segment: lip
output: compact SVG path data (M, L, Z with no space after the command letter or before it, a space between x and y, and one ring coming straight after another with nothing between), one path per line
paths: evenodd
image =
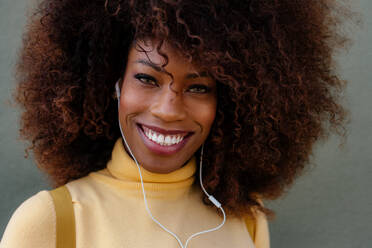
M162 134L169 135L186 135L194 132L189 131L181 130L172 129L174 130L166 130L159 127L149 125L140 123L137 123L137 125L146 127L155 131Z
M157 127L153 127L148 125L144 125L139 123L136 125L139 133L146 147L151 151L157 154L162 155L171 155L176 153L182 149L186 144L192 135L194 133L180 130L165 130ZM142 125L157 132L164 134L173 135L177 134L181 135L185 135L183 140L177 144L172 145L168 146L162 146L149 139L145 134L141 126L143 126Z

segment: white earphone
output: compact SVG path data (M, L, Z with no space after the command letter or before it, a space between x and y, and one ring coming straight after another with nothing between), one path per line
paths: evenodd
M199 170L200 168L199 178L201 187L203 191L208 197L208 198L216 207L220 209L223 215L223 219L222 223L218 226L214 228L199 232L192 235L188 238L184 246L176 234L171 231L161 224L152 214L148 206L146 195L144 188L141 170L137 160L133 154L126 140L121 127L120 123L120 119L118 117L119 123L119 128L123 139L128 150L130 154L133 158L138 168L139 173L141 181L143 195L146 208L147 212L154 222L155 222L164 230L173 236L178 242L181 248L187 248L188 242L194 237L206 233L218 230L223 226L226 220L226 216L224 211L220 203L213 196L208 194L205 189L202 183L202 161L204 145L202 145L201 150L200 159L200 163ZM116 94L118 102L118 112L120 105L120 91L119 84L120 78L115 85Z

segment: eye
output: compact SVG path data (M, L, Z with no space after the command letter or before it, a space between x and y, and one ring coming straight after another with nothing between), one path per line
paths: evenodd
M139 73L134 76L134 77L142 83L148 85L156 86L158 85L155 78L149 75L141 73Z
M200 84L194 84L189 87L188 91L192 93L199 93L203 94L208 93L211 91L211 88L206 85Z

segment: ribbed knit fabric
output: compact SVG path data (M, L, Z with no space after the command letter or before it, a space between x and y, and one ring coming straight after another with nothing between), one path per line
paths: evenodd
M146 211L137 166L125 151L120 138L114 146L111 159L104 170L92 173L85 177L71 182L66 185L71 194L75 215L77 248L130 248L179 247L177 240L153 222ZM214 227L220 224L222 220L215 209L205 205L201 200L202 192L198 184L194 184L196 167L194 158L181 168L169 174L158 174L147 171L141 167L149 207L153 215L164 225L175 233L184 244L187 238L194 233ZM29 199L20 206L11 218L0 244L0 248L36 247L41 248L55 248L55 214L51 197L47 191L42 191ZM220 230L193 238L189 244L189 248L229 247L240 248L250 248L254 247L252 240L248 233L244 220L230 217ZM269 248L269 237L266 219L262 214L257 220L254 241L257 248Z

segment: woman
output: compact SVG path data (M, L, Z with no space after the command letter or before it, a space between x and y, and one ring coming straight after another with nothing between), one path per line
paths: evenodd
M261 200L278 198L307 164L314 142L328 134L325 123L330 122L329 128L344 136L345 114L335 89L342 89L343 83L332 71L332 50L344 44L334 29L342 16L333 14L334 1L138 1L100 0L88 1L66 0L56 1L44 0L30 20L17 69L18 83L16 98L23 108L21 136L31 142L38 166L48 174L56 187L65 185L71 200L57 204L50 192L42 191L24 202L13 215L4 234L0 247L56 247L61 237L58 221L58 208L72 203L74 216L71 235L76 235L75 247L270 247L266 216L274 213L264 207Z

